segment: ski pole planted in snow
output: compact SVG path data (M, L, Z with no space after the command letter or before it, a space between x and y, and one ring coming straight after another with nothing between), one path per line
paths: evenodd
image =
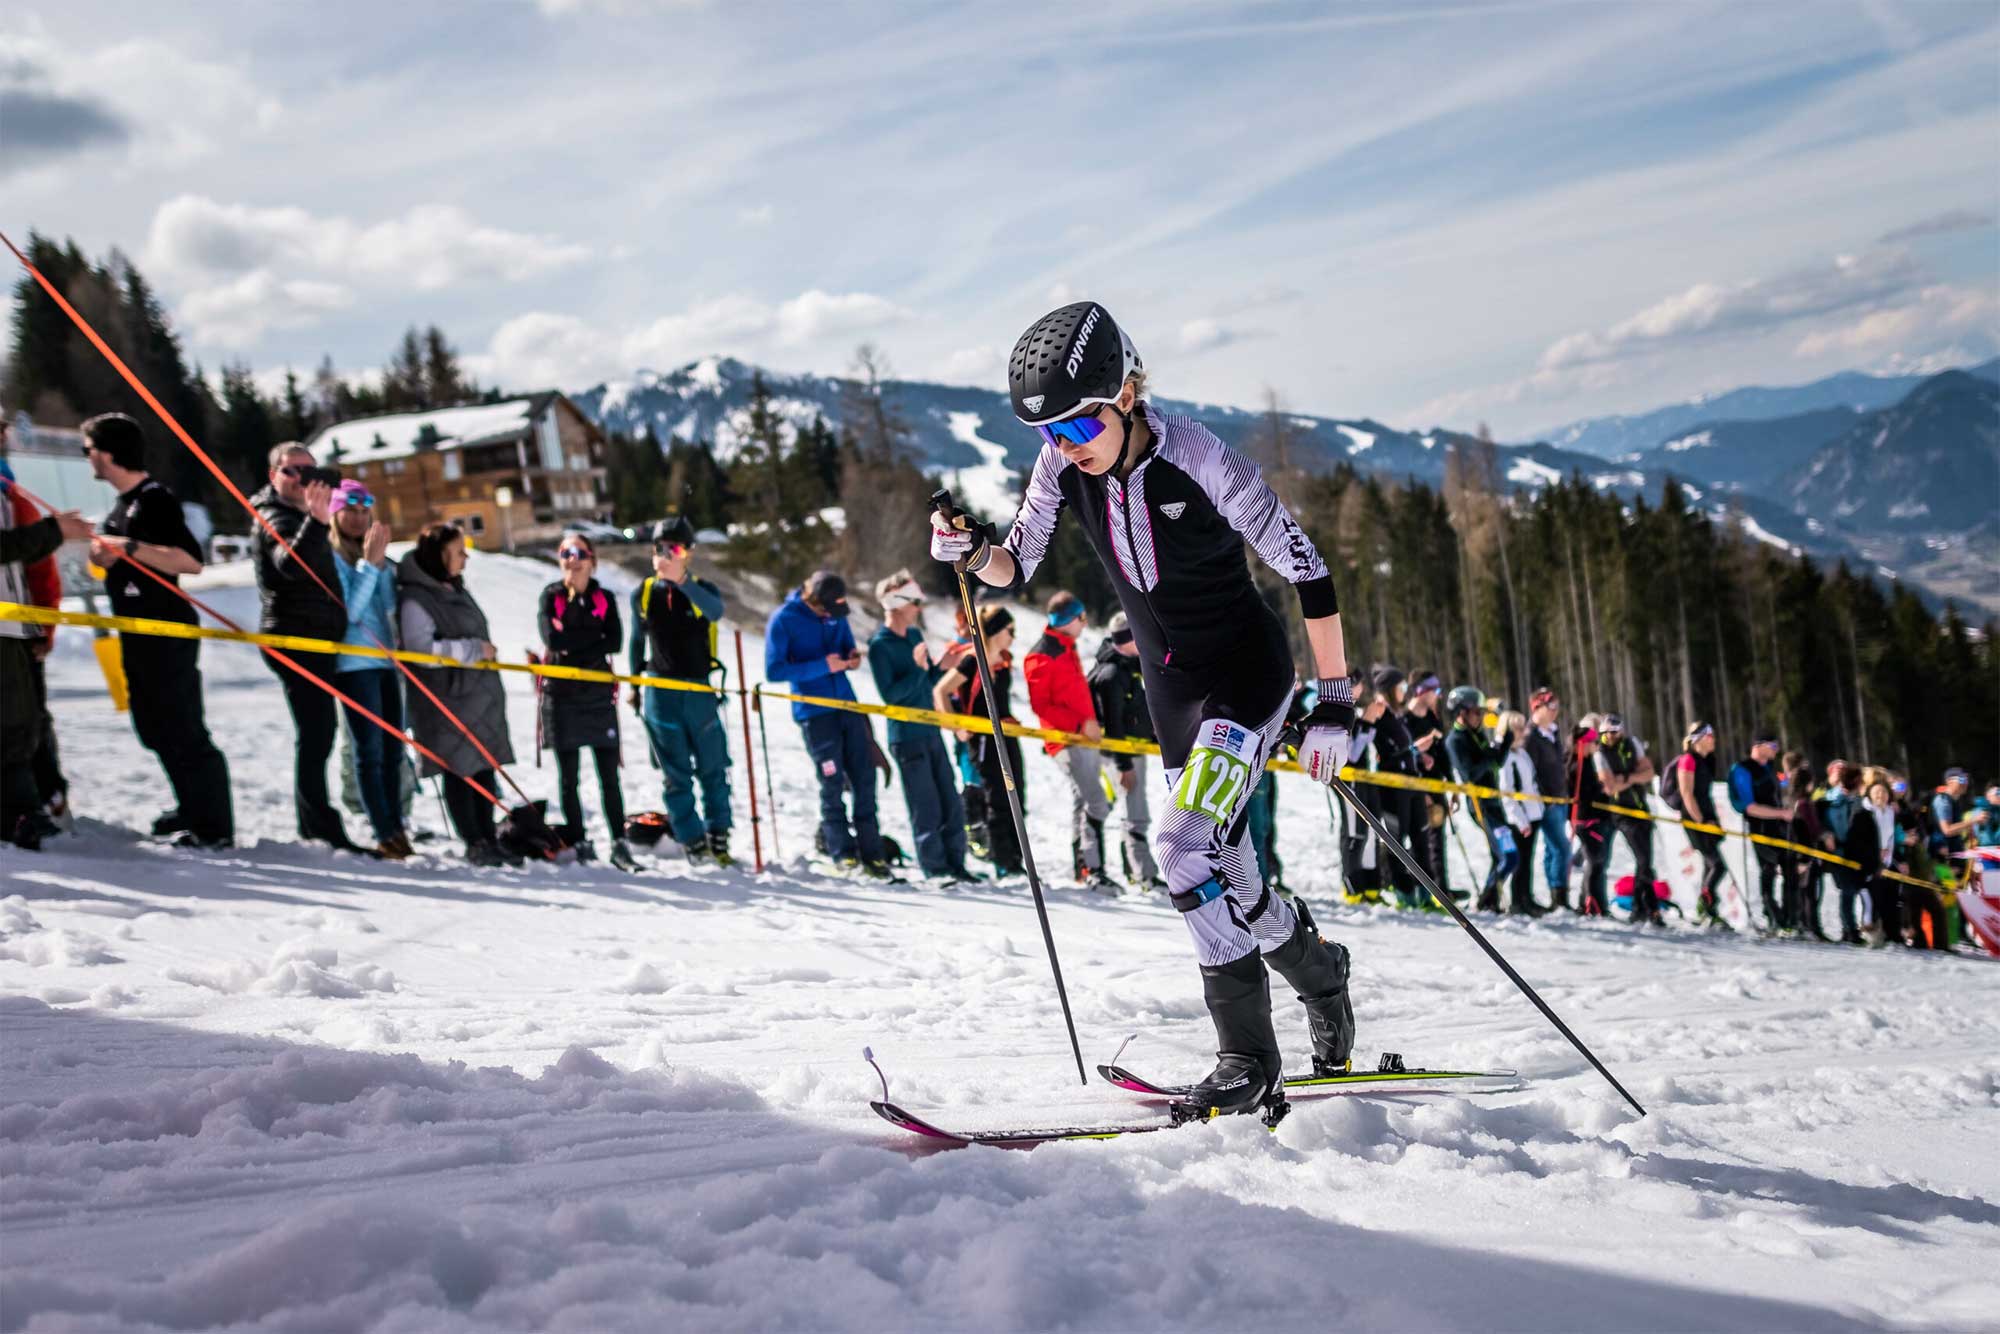
M761 874L763 867L761 848L761 826L755 777L755 767L751 754L748 693L740 682L746 679L741 629L734 630L735 653L738 661L739 681L738 692L741 709L746 765L749 787L750 808L756 873Z
M1031 837L1025 823L1011 758L1005 743L1002 718L985 645L985 635L978 619L969 577L962 560L954 566L961 602L966 615L984 700L993 729L994 742L1010 812L1053 973L1061 1007L1081 1083L1089 1085L1062 975L1036 864ZM934 510L949 520L960 517L949 491L940 489L931 497Z
M1516 971L1398 841L1392 838L1376 816L1363 803L1345 779L1334 777L1330 785L1343 799L1351 810L1372 830L1380 843L1390 848L1416 879L1557 1029L1642 1117L1646 1114L1645 1109L1523 978Z
M766 793L771 807L774 861L783 862L779 838L780 817L777 793L772 777L767 730L761 696L761 683L757 683L751 690L752 708L757 717L760 742L766 776Z

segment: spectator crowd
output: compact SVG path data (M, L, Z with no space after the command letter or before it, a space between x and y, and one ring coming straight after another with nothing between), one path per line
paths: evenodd
M1415 870L1449 891L1455 859L1480 876L1465 897L1477 912L1627 914L1633 924L1662 926L1672 914L1725 931L1732 883L1748 920L1785 935L1947 949L1955 853L2000 842L2000 783L1975 796L1968 772L1952 767L1933 788L1876 765L1808 758L1763 732L1728 752L1713 725L1690 719L1675 751L1646 743L1613 711L1568 720L1557 690L1534 690L1523 711L1431 672L1381 665L1358 679L1351 765L1366 772L1356 790L1389 839L1339 811L1347 901L1436 909ZM502 794L516 759L499 675L384 657L397 647L466 667L498 659L486 614L465 583L466 536L451 523L430 523L398 561L368 488L317 464L300 444L272 448L265 485L250 497L261 632L338 644L341 650L268 652L293 726L293 794L298 837L395 861L414 854L411 808L420 779L433 779L466 860L480 866L522 861ZM1007 798L1030 799L1019 738L890 716L884 753L866 713L811 701L857 701L852 675L866 665L881 701L896 708L1018 720L1086 739L1151 740L1138 648L1120 613L1085 652L1090 610L1067 590L1046 599L1031 640L1003 605L978 608L985 674L963 608L945 641L925 632L926 595L907 569L873 585L882 625L858 644L844 576L821 569L787 595L766 624L764 680L787 693L819 786L817 849L836 868L889 880L907 856L880 827L876 775L899 777L919 874L946 883L1020 875L1026 860ZM584 751L593 762L609 860L633 868L633 842L675 845L693 862L731 863L732 777L716 640L725 602L716 584L692 572L697 534L683 517L653 526L651 571L622 603L597 580L597 551L584 534L564 533L537 609L541 664L606 673L623 649L629 674L664 681L622 692L660 777L663 811L626 816L620 779L625 725L618 685L555 673L537 678L535 746L555 754L559 844L596 857L582 798ZM57 605L52 553L65 541L87 541L114 615L196 625L197 608L178 587L204 560L174 494L144 470L145 436L131 417L108 413L83 423L84 453L118 500L96 526L72 514L43 515L9 478L0 514L0 601ZM134 733L159 762L174 802L150 823L153 833L195 850L228 847L236 835L227 760L209 737L196 638L119 636ZM1153 756L1043 740L1070 811L1070 865L1041 872L1096 894L1163 886L1150 841ZM42 667L54 627L0 621L1 833L30 849L67 821L68 801ZM1284 891L1275 844L1277 784L1265 772L1245 810L1262 876ZM1656 850L1664 821L1683 822L1695 867L1685 909ZM356 841L335 804L327 770L344 731L345 779L369 831ZM1725 838L1723 802L1752 840ZM1631 870L1613 881L1613 854L1622 844Z

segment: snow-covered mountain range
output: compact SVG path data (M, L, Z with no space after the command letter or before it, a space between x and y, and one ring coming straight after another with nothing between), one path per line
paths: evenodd
M1719 518L1733 510L1750 534L1775 545L1827 558L1845 558L1923 583L1919 568L1950 545L1982 547L2000 538L2000 526L1971 497L1994 495L1975 484L2000 464L1994 450L1990 412L1982 426L1980 388L2000 378L2000 361L1934 377L1837 376L1793 389L1745 389L1644 414L1574 423L1549 441L1498 446L1501 477L1515 486L1533 491L1576 474L1601 490L1656 498L1669 476L1682 482L1692 502ZM798 426L820 415L836 427L855 399L852 379L773 372L729 358L708 358L670 372L644 371L570 395L609 431L710 442L727 459L744 439L754 376L762 376L779 416ZM1001 391L914 381L888 381L883 392L906 425L915 455L977 507L999 518L1010 510L1039 441L1015 422ZM1470 438L1451 429L1401 430L1372 419L1286 414L1286 457L1312 471L1346 464L1387 477L1441 484L1449 445ZM1231 444L1270 458L1268 413L1242 407L1162 398L1163 410L1193 414ZM1854 437L1881 432L1889 452L1919 460L1894 472L1896 495L1878 505L1884 470L1834 458L1855 453ZM1965 468L1940 464L1963 455Z

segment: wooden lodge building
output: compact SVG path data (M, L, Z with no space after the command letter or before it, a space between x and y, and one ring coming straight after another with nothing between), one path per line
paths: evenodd
M399 539L412 539L428 522L455 521L476 545L496 549L553 541L570 521L603 517L606 512L606 441L601 431L562 392L546 391L499 402L357 419L325 426L305 442L318 461L364 483L376 498L377 513Z

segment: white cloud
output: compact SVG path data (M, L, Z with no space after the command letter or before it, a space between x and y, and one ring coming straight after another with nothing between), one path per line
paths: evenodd
M1908 302L1870 311L1858 319L1808 333L1795 348L1796 357L1813 358L1832 352L1894 352L1913 355L1912 344L1920 340L1929 344L1970 332L1983 332L1993 337L2000 325L2000 302L1991 291L1937 284L1920 290Z
M752 207L744 207L738 210L738 219L745 224L761 227L770 225L776 218L776 208L769 202Z
M1803 319L1875 305L1909 290L1921 279L1921 271L1907 252L1892 248L1880 248L1837 257L1828 265L1800 269L1777 277L1730 284L1699 283L1603 331L1576 333L1557 340L1544 351L1538 367L1543 372L1556 372L1593 363L1649 355L1691 340L1715 335L1758 333Z
M775 305L739 293L701 301L687 309L620 332L565 314L534 312L509 319L497 329L486 352L464 357L468 370L481 379L505 387L579 386L622 375L640 367L671 368L712 353L758 354L776 349L809 352L824 358L870 332L911 318L910 312L884 298L868 293L829 293L814 289Z
M773 317L776 339L780 345L791 346L846 336L900 322L911 317L910 312L881 297L866 293L831 294L814 288L778 306Z
M416 205L402 215L366 226L342 217L318 217L299 207L252 207L185 193L165 202L154 214L145 249L145 264L167 286L181 290L179 310L196 342L235 348L248 346L268 330L309 326L327 312L349 304L355 288L434 291L466 284L522 281L581 262L591 254L587 247L481 224L455 205Z
M343 217L316 217L301 208L224 204L204 196L184 194L167 201L155 212L147 243L147 261L164 273L189 277L228 275L267 265L316 270L333 277L391 279L430 291L474 281L521 281L576 264L590 256L589 247L562 243L554 238L483 225L455 205L416 205L401 216L364 226Z
M249 136L268 134L281 124L282 102L248 70L191 56L165 41L138 37L88 51L68 48L39 33L0 32L0 67L12 83L66 99L79 99L104 106L130 133L118 141L129 159L156 167L183 167L212 155Z
M1182 351L1193 352L1215 349L1235 341L1235 334L1214 319L1199 318L1182 323L1179 333L1179 343Z
M248 348L270 330L304 327L313 324L326 314L352 304L352 293L341 285L309 280L283 280L262 267L240 277L195 291L179 305L179 314L198 343L225 348Z
M959 348L947 356L939 372L944 383L969 384L991 388L1003 380L1009 350L1001 346L988 344Z

